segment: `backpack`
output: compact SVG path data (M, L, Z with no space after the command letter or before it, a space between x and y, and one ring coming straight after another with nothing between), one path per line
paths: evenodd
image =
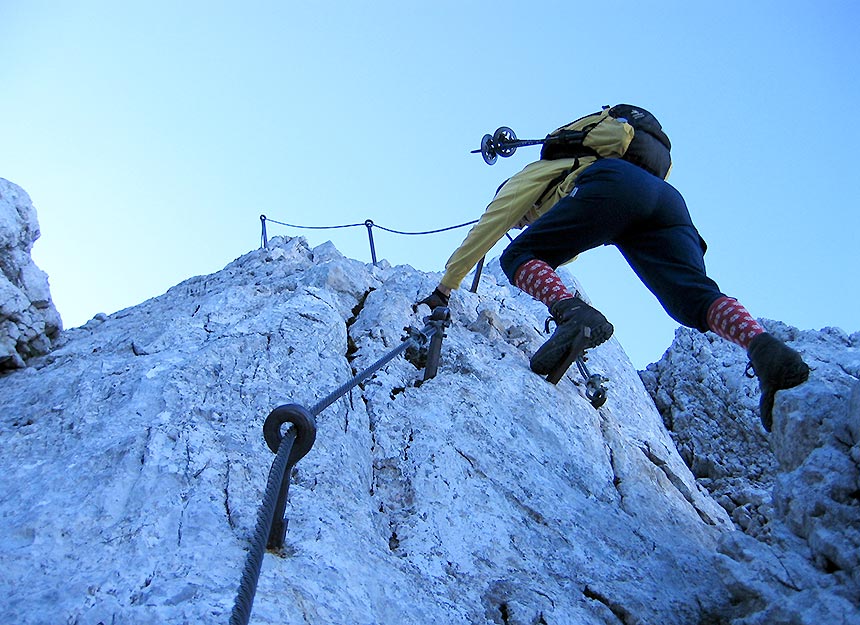
M663 179L667 176L671 166L671 144L658 120L649 112L642 108L626 104L621 104L611 107L604 107L602 111L585 116L550 133L544 142L540 159L551 160L566 158L593 157L597 158L616 156L628 161ZM627 140L632 132L632 139Z

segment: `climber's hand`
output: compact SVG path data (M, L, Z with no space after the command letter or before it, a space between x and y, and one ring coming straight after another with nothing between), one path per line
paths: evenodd
M450 295L443 292L437 287L430 295L413 305L413 310L417 311L418 306L423 304L428 306L432 311L437 307L447 307L450 299Z

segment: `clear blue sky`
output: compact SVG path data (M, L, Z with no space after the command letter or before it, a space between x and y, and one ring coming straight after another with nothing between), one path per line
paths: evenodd
M33 256L47 274L66 328L138 303L193 275L213 272L260 244L260 213L277 220L314 226L373 221L398 230L427 230L477 219L500 182L538 156L538 148L524 148L490 168L469 151L499 125L512 126L520 137L533 138L605 104L632 102L655 112L674 143L672 182L683 194L708 245L707 266L724 291L739 298L756 316L778 319L807 330L835 326L858 331L858 156L858 5L854 2L642 2L619 5L564 1L313 2L81 1L0 0L0 175L25 188L38 210L42 233ZM616 325L616 335L639 368L660 358L676 327L612 247L588 252L571 266L594 302ZM467 231L409 238L375 231L378 255L390 262L438 272ZM269 234L305 235L312 246L331 239L345 255L369 262L366 230L297 231L270 225Z

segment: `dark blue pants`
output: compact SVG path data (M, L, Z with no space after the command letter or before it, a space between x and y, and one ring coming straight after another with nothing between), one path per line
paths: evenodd
M716 283L707 276L704 263L705 244L692 222L685 203L679 192L665 181L622 159L608 158L599 160L585 170L578 178L576 188L524 231L504 251L499 262L512 284L518 267L529 260L540 259L555 268L583 252L601 245L615 245L641 280L657 298L670 316L683 325L703 331L708 330L706 315L711 304L723 294Z

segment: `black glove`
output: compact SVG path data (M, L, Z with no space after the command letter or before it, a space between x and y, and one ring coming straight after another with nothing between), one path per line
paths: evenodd
M417 307L422 304L429 306L431 311L440 306L447 307L449 302L450 296L445 294L437 288L429 296L421 300L414 305L412 309L417 311Z

